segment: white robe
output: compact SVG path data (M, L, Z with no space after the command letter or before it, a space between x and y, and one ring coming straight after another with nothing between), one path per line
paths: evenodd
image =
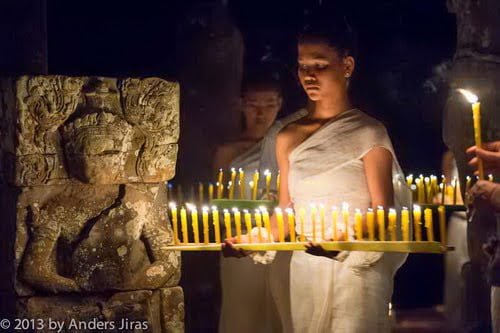
M256 264L250 257L240 258L221 258L221 275L222 297L221 315L219 323L219 333L231 333L235 332L242 333L291 332L289 267L291 252L279 252L272 263L268 265ZM252 175L255 170L260 170L261 175L267 168L276 176L277 170L275 147L276 135L285 125L307 114L306 110L301 110L275 122L266 135L261 141L247 151L236 158L231 162L231 167L243 169L246 175ZM251 194L248 185L246 191L247 198Z
M309 332L389 332L388 304L391 299L394 275L407 256L403 254L370 252L343 252L337 257L342 258L342 262L322 257L316 257L303 252L295 251L292 256L290 272L291 296L291 307L293 331L302 333ZM398 206L409 198L409 193L403 190L405 186L390 140L383 125L359 110L353 109L342 113L324 125L293 150L289 157L289 191L296 211L301 207L309 208L310 203L321 204L329 208L334 205L340 208L344 201L350 204L352 218L354 208L359 208L365 211L371 204L362 158L374 147L383 147L392 153L394 161L393 176L396 185L395 192L406 194L396 198ZM312 239L312 222L309 218L310 214L306 214L305 229L304 233L307 238ZM331 225L330 214L326 214L326 225ZM319 219L316 219L316 230L318 235L320 228ZM350 235L353 235L351 218ZM299 231L300 225L295 227Z

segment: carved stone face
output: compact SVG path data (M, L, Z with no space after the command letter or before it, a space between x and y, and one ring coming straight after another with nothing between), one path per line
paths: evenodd
M115 116L108 113L100 113L85 116L79 119L64 128L64 136L67 141L65 145L65 151L70 173L79 180L86 183L110 184L120 182L124 169L126 157L131 145L132 127L123 120Z

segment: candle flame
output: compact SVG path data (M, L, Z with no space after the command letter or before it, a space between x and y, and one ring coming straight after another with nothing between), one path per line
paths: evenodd
M209 208L208 206L203 206L202 209L203 212L208 212Z
M189 210L193 210L196 211L196 206L194 204L190 203L187 203L185 204L187 209Z
M280 207L276 207L275 210L276 213L282 213L282 209Z
M473 103L477 103L478 101L478 96L467 90L463 89L457 89L457 91L461 93L467 100L468 102L472 104Z
M270 173L269 169L267 169L264 171L264 175L269 175L271 172Z
M217 209L218 211L217 206L212 206L211 209L213 211L217 211Z
M233 207L232 209L233 213L235 213L239 212L239 209L237 207Z
M369 211L367 212L373 212L373 209L371 208L366 209Z
M395 215L396 211L394 208L390 208L389 211L389 213L394 213Z
M347 211L349 210L349 204L347 202L343 202L342 205L342 210Z
M249 212L247 209L243 209L243 213L246 214L250 213Z
M290 215L294 213L293 209L289 208L285 208L287 209L285 210L288 215Z
M267 212L267 208L264 206L260 206L258 209L263 212Z
M355 211L356 214L361 214L361 210L358 208L356 208Z
M175 202L171 202L170 201L169 206L171 209L175 209L176 207L176 203Z
M332 210L334 211L338 210L337 206L333 205L335 206L332 206Z
M244 169L240 168L238 169L239 173L242 173L244 171L242 170Z
M421 210L420 206L418 205L414 205L413 208L414 211L420 212Z
M236 170L233 166L233 168L231 168L231 172L234 173L236 172Z
M403 205L402 210L408 210L408 207L404 206Z
M385 208L383 206L379 205L377 207L378 210L382 210Z

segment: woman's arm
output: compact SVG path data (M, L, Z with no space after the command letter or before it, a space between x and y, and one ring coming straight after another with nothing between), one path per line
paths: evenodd
M371 200L371 204L374 209L378 206L390 207L394 204L393 195L392 170L393 158L391 152L382 147L375 147L368 152L363 158L364 169Z

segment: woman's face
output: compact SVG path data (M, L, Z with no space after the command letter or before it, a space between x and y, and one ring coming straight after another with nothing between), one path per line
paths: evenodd
M243 109L246 125L248 129L260 129L265 130L269 129L275 120L282 104L282 99L280 95L276 90L270 89L264 89L260 90L249 90L244 93L242 99Z
M313 101L318 101L327 97L331 98L346 93L347 89L347 79L351 76L354 69L354 60L351 56L345 57L341 57L339 53L334 48L323 42L309 42L299 43L298 48L298 75L302 86L309 98Z

